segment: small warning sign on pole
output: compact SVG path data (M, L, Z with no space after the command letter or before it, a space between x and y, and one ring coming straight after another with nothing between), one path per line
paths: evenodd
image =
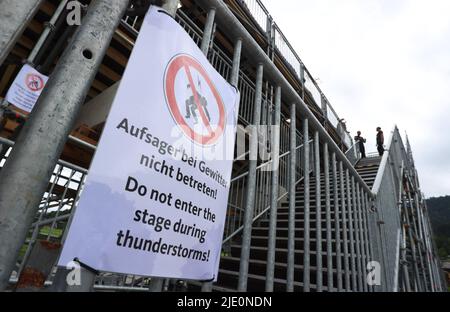
M17 76L7 94L6 99L9 103L29 113L32 111L38 99L48 80L48 77L40 73L28 64L25 64Z
M146 17L114 102L88 176L59 261L59 266L65 266L75 259L97 270L146 276L199 280L212 280L217 278L225 223L234 153L239 99L239 93L215 70L189 36L172 18L152 7Z

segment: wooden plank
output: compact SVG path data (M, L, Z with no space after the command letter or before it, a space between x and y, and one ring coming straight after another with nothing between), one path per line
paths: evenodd
M56 9L56 8L51 2L47 1L46 1L41 5L40 10L41 11L47 15L52 16L54 13Z
M126 66L128 62L128 58L124 56L124 55L114 48L113 47L109 47L107 51L107 55L123 67L127 67Z
M131 51L133 49L135 42L135 40L133 39L124 32L119 29L117 29L114 35L114 39L116 40L123 45L128 49Z
M41 34L44 28L44 25L40 23L34 19L29 25L28 28L33 31L33 32L37 34Z
M91 88L88 93L88 97L89 96L92 98L94 98L99 95L99 92L95 90L92 88Z
M30 52L18 46L17 46L12 50L11 54L13 54L21 59L25 60L27 57L29 53Z
M118 74L114 71L105 65L103 63L100 67L99 72L101 73L110 79L115 82L119 81L121 79L121 75Z
M21 36L21 37L18 41L18 43L30 50L34 47L35 42L32 41L32 40L25 36Z
M93 88L100 92L102 92L108 88L109 87L98 80L97 79L95 80L94 81L92 85Z

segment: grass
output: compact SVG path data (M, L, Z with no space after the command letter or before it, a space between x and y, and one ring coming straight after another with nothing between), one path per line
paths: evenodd
M52 238L58 238L62 237L63 233L63 230L61 229L50 229L52 228L48 226L44 226L40 231L39 234L43 236L49 236Z
M63 234L63 230L55 228L53 229L52 230L50 226L46 226L39 230L39 236L46 239L48 237L52 238L57 239L61 238ZM19 259L23 259L29 245L28 243L25 243L21 248L19 252ZM31 237L27 237L27 241L28 241L32 238Z

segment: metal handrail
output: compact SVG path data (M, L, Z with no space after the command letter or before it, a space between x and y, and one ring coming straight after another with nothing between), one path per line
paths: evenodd
M228 242L235 237L241 233L239 232L242 232L244 228L244 226L242 225L233 233L226 238L224 239L222 243L224 244ZM268 212L271 208L271 206L269 205L253 218L252 223L256 222ZM288 195L288 191L285 192L277 198L277 202L278 202L282 199ZM303 176L296 182L296 186L297 185L304 180L304 176Z
M235 182L240 179L248 175L249 172L248 171L232 179L230 182L231 183ZM257 170L267 166L273 162L273 159L270 160L260 165L256 168ZM289 151L282 154L279 157L280 159L285 156L290 154L290 151ZM305 144L302 144L295 148L297 150L301 149L304 145ZM313 141L314 140L310 140L309 143L312 143ZM248 152L244 154L247 155L251 152Z
M347 155L353 148L357 146L357 144L358 144L362 141L359 140L355 142L348 150L345 154Z
M388 161L391 151L392 145L394 140L393 139L394 135L398 132L398 128L395 125L393 130L392 130L388 140L387 147L383 155L377 175L372 189L372 193L376 196L380 190L381 184L386 167L388 165Z
M301 78L301 71L303 67L303 69L306 75L308 75L312 82L314 87L316 88L320 95L326 101L327 105L331 110L335 117L340 120L339 116L329 101L324 93L319 86L317 82L313 77L310 72L301 59L296 51L286 37L276 22L272 18L268 10L260 0L253 0L255 4L259 6L266 15L267 20L275 30L278 34L286 46L290 51L297 61L299 66L299 70L295 69L293 64L290 63L287 56L283 54L283 52L279 47L278 50L281 57L283 57L292 68L299 79L300 82ZM252 16L256 21L256 18L253 13L246 0L240 0L239 2L244 4L247 10ZM266 32L269 31L266 27ZM315 103L319 105L322 103ZM303 81L301 81L301 82L303 86Z
M88 169L84 168L60 159L61 160L58 160L57 164L70 169L81 172L81 173L86 174L88 173ZM9 147L13 147L15 144L15 142L2 137L0 137L0 143L1 145L5 145Z
M240 225L236 230L230 234L226 235L223 241L223 245L228 242L242 232L244 228L244 225ZM257 221L269 211L271 207L270 203L268 206L261 210L261 212L257 211L257 215L253 218L253 222ZM230 184L234 183L248 176L249 172L248 171L236 177L231 180ZM266 167L272 164L273 159L257 166L256 171L261 170ZM288 157L291 153L291 151L288 151L279 156L279 161L281 162L283 158ZM277 202L289 194L288 190L281 195L277 198ZM232 204L228 203L228 206L237 209L244 210L243 208ZM296 185L304 180L304 175L297 180ZM304 143L296 147L296 152L304 146ZM313 142L313 140L310 140L309 143Z
M199 5L205 9L212 6L216 8L217 24L229 35L230 39L235 40L242 39L243 47L243 51L252 51L252 56L249 60L255 64L264 64L264 72L267 77L273 84L281 87L283 93L285 103L296 103L298 108L306 119L308 118L313 129L319 132L320 137L323 141L328 143L331 152L335 152L337 157L349 170L351 174L355 177L357 181L368 194L370 198L375 197L373 193L335 142L310 110L298 93L281 73L265 52L248 32L224 2L220 0L198 0Z

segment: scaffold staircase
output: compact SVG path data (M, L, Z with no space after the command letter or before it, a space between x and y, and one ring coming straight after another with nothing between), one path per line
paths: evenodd
M336 222L334 207L335 207L334 186L330 183L330 226L332 238L332 245L333 281L329 284L327 270L327 224L326 199L324 190L325 176L321 173L320 212L321 241L322 263L322 291L328 291L328 285L333 285L332 291L336 291L338 282L336 266L336 234L338 225L341 241L343 234L342 209L339 210L339 226ZM269 223L270 215L267 215L253 224L248 279L248 291L265 291L269 230ZM274 290L281 292L286 291L287 281L288 235L289 209L289 202L285 201L280 204L277 213L277 232ZM304 186L302 182L298 187L296 194L295 227L295 274L294 281L295 291L303 291L305 245L304 240L305 210ZM240 236L232 241L229 251L222 256L218 283L213 286L216 291L237 291L241 251ZM318 257L316 236L317 230L317 209L316 182L312 173L310 184L310 280L311 291L317 290L317 261ZM372 189L382 157L371 157L360 160L356 165L356 169L368 186ZM338 177L337 185L338 189L337 196L339 207L344 202L346 206L348 202L347 193L347 184L344 179L344 193L342 195L341 182ZM362 276L356 276L357 284L348 286L358 289ZM347 239L349 242L349 223L347 217ZM344 248L341 244L341 253L344 257ZM353 196L350 194L350 202L353 203ZM358 272L356 263L353 271ZM345 288L345 279L343 275L343 287ZM333 176L330 169L330 182ZM342 267L344 270L344 261L342 257ZM347 249L350 254L350 242ZM351 257L349 257L349 266L351 266ZM346 215L348 216L348 210L345 206ZM350 281L354 280L350 273ZM360 245L360 249L367 247Z
M370 158L365 158L360 160L356 165L355 167L358 172L366 184L371 188L373 187L378 171L382 158L380 157L368 157Z
M320 196L316 198L316 182L312 174L310 184L310 266L310 286L312 291L317 290L317 261L318 257L316 236L317 228L317 203L319 197L320 203L320 224L322 235L321 241L322 263L322 291L328 291L328 285L334 285L332 290L336 290L337 281L336 260L336 222L334 209L335 204L333 195L330 199L330 227L332 235L333 283L328 283L327 266L327 228L326 199L324 190L325 176L321 174L321 189ZM269 214L253 225L248 280L248 290L252 292L265 291L269 230ZM274 290L280 292L286 291L287 281L288 237L289 202L285 201L278 207L277 222L277 237L276 246ZM295 223L295 272L294 283L295 291L303 291L304 258L305 252L304 238L305 212L304 186L302 182L297 189L296 196ZM231 253L222 256L218 283L213 288L222 291L236 291L238 283L241 250L240 237L231 244ZM347 202L347 190L346 181L344 181L344 195L340 192L341 184L338 177L338 203ZM340 236L343 236L342 223L342 209L339 213L340 219ZM334 195L334 188L331 182L330 193ZM343 256L343 246L341 246L342 258ZM342 268L345 263L342 259ZM347 234L350 231L347 226ZM351 202L354 197L350 196ZM357 280L361 280L358 275Z

